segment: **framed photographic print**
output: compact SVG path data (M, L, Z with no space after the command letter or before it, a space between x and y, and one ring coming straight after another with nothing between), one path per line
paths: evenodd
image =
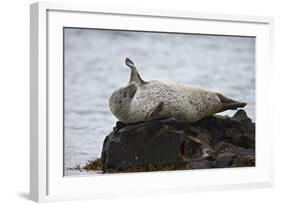
M45 201L124 196L153 193L167 193L272 186L273 180L272 146L273 136L269 127L271 117L270 104L269 97L271 66L272 27L273 21L270 17L243 16L172 11L163 11L113 8L97 8L93 5L50 3L31 4L31 142L30 198L35 201Z

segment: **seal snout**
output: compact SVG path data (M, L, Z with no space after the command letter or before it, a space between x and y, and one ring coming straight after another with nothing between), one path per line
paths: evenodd
M118 108L122 102L122 98L120 96L120 91L118 90L119 91L115 91L110 97L109 102L110 108L113 113L117 113L119 109Z
M113 92L109 99L109 106L111 111L119 120L124 121L124 118L125 120L127 116L129 111L129 107L132 99L137 89L134 83L131 84L125 87L123 87Z

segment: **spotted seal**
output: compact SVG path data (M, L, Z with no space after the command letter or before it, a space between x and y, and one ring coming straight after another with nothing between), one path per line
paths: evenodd
M198 121L203 118L226 110L234 110L240 107L246 106L246 103L233 100L219 93L187 85L184 85L173 82L159 81L155 80L145 82L140 76L134 63L128 58L126 58L125 62L131 69L130 79L128 85L120 88L113 92L109 99L109 107L112 113L123 123L130 124L155 119L167 117L171 117L191 123Z

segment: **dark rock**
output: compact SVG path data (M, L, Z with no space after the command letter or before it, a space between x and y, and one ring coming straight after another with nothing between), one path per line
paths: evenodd
M102 154L102 159L106 170L125 170L132 167L140 167L148 165L174 164L179 165L183 164L183 158L181 157L180 150L185 138L183 131L174 130L172 127L169 127L169 121L165 122L158 120L150 122L124 126L115 133L113 132L105 138Z
M230 166L232 165L234 158L235 160L236 155L234 153L230 152L226 152L218 154L214 163L213 162L213 167L218 168L232 167Z
M190 124L171 118L161 119L128 125L118 122L112 132L105 138L103 146L102 155L103 172L150 171L184 169L196 169L228 167L255 166L255 125L250 118L248 118L244 110L239 110L233 117L223 116L212 116L205 118L198 122Z
M208 160L203 160L205 159L201 160L189 161L186 162L187 166L186 164L186 169L201 169L212 168L213 162L214 161Z
M234 156L231 166L230 164L230 167L240 167L255 166L255 150L251 148L246 148L234 145L235 144L225 143L227 142L222 142L218 144L215 147L216 152L218 153L231 153L235 154L235 158ZM218 159L219 154L217 156Z
M255 153L253 152L249 152L248 154L246 153L241 154L238 156L236 158L233 162L232 166L230 167L248 167L255 166Z
M210 117L204 118L198 122L194 123L193 126L199 131L200 131L201 136L203 134L207 135L204 137L210 142L208 143L214 144L218 143L223 140L224 136L225 127L226 125L226 121L228 121L228 119L227 117L217 116L212 116Z
M255 148L255 125L249 117L248 119L246 112L243 110L238 110L234 116L233 116L231 121L228 122L227 128L225 135L225 141L229 142L242 147L251 148Z

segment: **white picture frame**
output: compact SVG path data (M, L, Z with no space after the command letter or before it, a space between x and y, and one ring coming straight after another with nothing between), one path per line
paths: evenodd
M267 129L270 125L272 110L263 108L271 108L271 103L269 99L270 79L273 70L272 61L272 35L273 19L269 17L248 16L174 11L166 11L114 8L97 8L93 5L64 3L40 3L31 4L30 21L30 75L31 79L30 86L30 116L31 121L30 134L30 198L36 202L57 200L92 199L106 197L124 196L148 194L230 189L273 186L273 163L272 159L273 141L272 129ZM256 167L250 168L216 169L145 173L122 174L106 175L90 177L77 177L67 178L63 177L63 136L62 129L63 77L62 73L63 61L62 27L72 27L101 28L135 30L164 31L227 35L250 36L256 36L256 123Z

